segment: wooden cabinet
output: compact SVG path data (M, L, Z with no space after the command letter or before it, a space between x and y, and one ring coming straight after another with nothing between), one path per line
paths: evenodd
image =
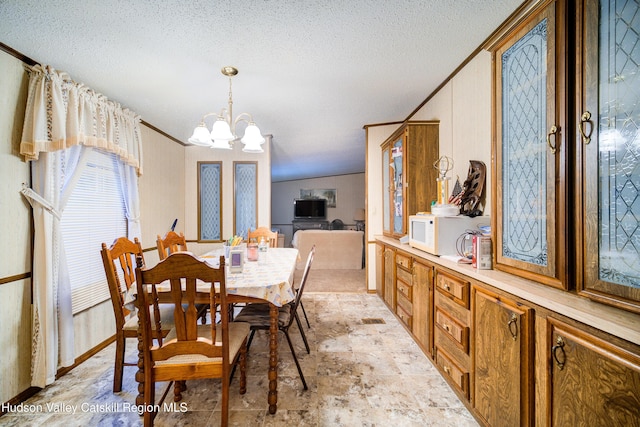
M413 320L412 331L415 338L427 355L433 356L433 266L428 262L413 258L412 263L412 290Z
M384 274L384 254L385 246L379 243L376 243L375 255L376 259L376 264L375 266L376 272L375 276L376 280L376 292L379 297L384 300L384 283L385 279Z
M386 269L395 272L387 277L392 291L387 298L395 298L397 304L387 303L415 340L480 424L486 426L602 426L619 425L640 427L640 346L637 326L640 322L638 315L595 303L572 293L541 286L501 272L482 272L466 266L457 266L397 243L394 239L383 237L379 241L379 255Z
M544 1L538 11L532 14L494 46L495 109L493 180L496 184L492 217L495 234L495 267L552 286L565 289L569 287L567 250L568 230L567 177L566 68L565 1Z
M638 63L640 59L636 46L640 45L640 6L637 2L585 0L571 2L547 0L504 37L494 45L495 95L494 181L496 185L494 201L496 268L563 289L575 286L583 296L630 311L640 313L640 218L640 158L638 154L640 102Z
M391 310L395 312L396 301L395 298L395 250L390 247L385 247L383 254L383 268L384 282L383 286L384 292L384 300Z
M578 288L581 294L593 299L628 310L640 313L640 199L640 158L638 151L640 136L640 123L637 119L640 115L640 75L638 71L639 51L628 47L640 45L640 5L636 2L609 1L606 7L600 7L598 0L585 0L577 2L577 78L575 116L578 176L576 187L578 219L576 232L579 273Z
M399 237L407 235L408 216L421 211L429 211L432 200L436 199L436 185L437 171L432 166L438 157L439 145L439 122L407 122L396 131L382 144L383 194L383 233L388 236Z
M632 352L616 344L606 337L597 337L586 329L573 326L550 317L548 339L546 349L549 377L549 412L548 426L640 426L640 348Z
M533 426L533 310L490 291L474 285L472 289L473 335L473 389L472 400L475 411L486 425L497 426Z
M436 364L457 393L465 400L470 400L470 382L471 362L469 348L469 338L471 321L469 300L470 282L465 278L443 270L436 267L435 271L434 296L434 336L435 358Z

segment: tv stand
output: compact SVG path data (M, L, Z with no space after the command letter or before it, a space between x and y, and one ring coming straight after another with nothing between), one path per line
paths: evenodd
M292 220L293 232L294 233L299 230L315 229L324 230L329 230L329 221L325 220L302 219Z

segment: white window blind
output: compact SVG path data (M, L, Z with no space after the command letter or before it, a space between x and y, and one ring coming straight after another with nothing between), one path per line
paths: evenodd
M72 305L74 314L91 307L110 298L100 251L103 242L109 245L118 237L127 236L127 222L117 163L119 159L113 154L93 149L89 156L88 164L84 169L65 207L61 222L61 229L69 271L72 295Z

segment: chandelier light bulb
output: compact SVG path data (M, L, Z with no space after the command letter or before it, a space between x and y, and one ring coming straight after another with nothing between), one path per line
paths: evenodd
M235 139L232 133L229 125L223 118L219 117L215 122L212 129L210 137L211 137L211 140L218 140L231 141Z
M201 123L198 127L195 128L192 136L188 140L189 143L200 146L210 146L211 144L210 134L205 124Z
M265 141L264 137L262 136L258 127L254 123L250 123L245 130L245 134L241 140L244 144L259 145L264 143Z

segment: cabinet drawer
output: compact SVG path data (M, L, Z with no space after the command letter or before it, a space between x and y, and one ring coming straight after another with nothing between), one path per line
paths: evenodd
M403 281L397 280L396 284L397 288L397 291L401 294L411 302L413 301L412 296L412 286L408 284Z
M403 294L398 291L397 298L397 306L401 307L406 313L411 314L412 314L412 305L411 301L406 298Z
M398 280L402 280L404 282L408 284L412 284L412 275L409 271L405 270L402 268L397 268L396 271L396 276Z
M462 368L454 363L452 359L440 348L436 346L436 366L438 366L445 376L449 378L464 395L469 400L469 371Z
M434 293L434 314L436 309L439 309L444 312L460 324L466 326L470 326L471 317L470 314L470 310L460 305L443 293L438 291Z
M450 298L458 304L466 308L469 308L469 295L470 283L465 280L448 274L438 270L436 270L436 288L445 295Z
M401 305L398 305L396 309L396 313L398 316L407 327L411 329L412 327L412 315L408 313L404 310L403 309Z
M396 255L396 264L408 270L412 269L411 268L411 258L405 255L398 253Z
M449 337L466 353L468 353L469 339L469 327L462 324L457 321L452 317L438 307L436 307L435 316L435 324L445 335Z

